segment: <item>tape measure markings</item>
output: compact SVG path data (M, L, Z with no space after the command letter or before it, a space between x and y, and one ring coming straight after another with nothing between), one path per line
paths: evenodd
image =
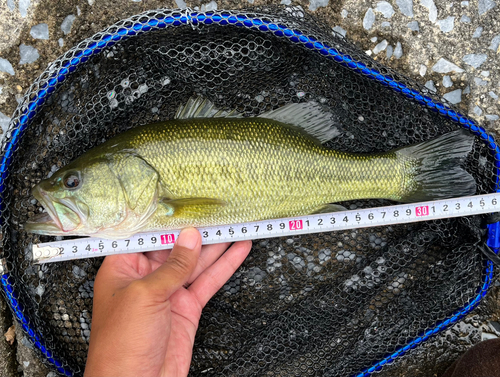
M482 214L500 211L499 193L488 194L417 203L395 205L391 206L326 213L290 218L267 220L231 225L198 228L202 236L202 244L209 244L298 235L349 229L383 226ZM33 260L38 263L44 263L119 254L151 251L171 248L181 231L170 231L139 233L129 238L120 240L110 240L95 238L84 238L51 242L33 245Z

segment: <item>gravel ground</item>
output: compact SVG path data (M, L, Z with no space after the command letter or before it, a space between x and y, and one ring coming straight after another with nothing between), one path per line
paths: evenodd
M293 1L308 11L325 19L333 28L374 58L435 90L442 96L485 126L491 132L496 134L500 128L500 72L498 68L500 53L500 1L487 0L471 1L396 0L392 1L344 0ZM209 1L103 0L0 0L0 126L4 130L19 100L30 84L45 68L49 62L83 39L121 19L148 9L183 6L198 7L205 9L239 8L279 2L258 0L242 1ZM500 290L496 286L475 313L404 358L402 362L381 372L386 376L403 376L438 375L464 350L483 339L500 335L489 321L497 321L500 316ZM54 375L36 359L21 332L17 331L17 340L10 346L4 339L0 339L0 376L50 377ZM13 320L0 299L0 329L5 333ZM290 4L291 0L284 0L280 3Z

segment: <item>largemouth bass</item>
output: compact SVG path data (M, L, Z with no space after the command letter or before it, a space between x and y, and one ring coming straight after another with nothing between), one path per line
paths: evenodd
M356 199L383 198L403 202L419 201L474 194L476 189L475 180L458 165L472 149L473 137L465 131L455 131L430 141L386 153L359 155L326 149L320 142L334 135L328 118L318 105L293 104L255 118L242 118L237 114L217 111L210 102L191 99L187 106L179 111L176 119L135 128L123 133L92 149L35 186L32 193L47 211L25 225L26 231L51 235L84 235L120 239L138 232L218 225L335 211L339 207L330 203Z

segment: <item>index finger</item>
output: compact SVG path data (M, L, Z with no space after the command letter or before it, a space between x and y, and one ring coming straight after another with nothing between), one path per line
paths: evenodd
M213 295L226 283L247 257L251 249L252 245L252 241L240 241L233 244L213 265L203 272L201 274L191 285L188 289L191 292L196 296L201 307L203 308Z

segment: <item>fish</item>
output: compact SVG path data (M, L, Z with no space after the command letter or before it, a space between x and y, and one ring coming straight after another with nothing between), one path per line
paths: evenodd
M194 97L178 109L174 119L130 129L93 148L33 187L32 194L44 208L44 212L29 220L24 227L27 232L56 236L91 236L112 239L123 239L140 232L222 225L343 210L338 202L361 199L388 199L400 202L413 202L471 195L477 190L474 178L460 166L472 148L474 136L465 130L453 131L428 141L383 153L355 154L326 148L323 143L340 135L334 119L318 102L290 104L254 117L244 117L235 111L220 110L206 98Z

